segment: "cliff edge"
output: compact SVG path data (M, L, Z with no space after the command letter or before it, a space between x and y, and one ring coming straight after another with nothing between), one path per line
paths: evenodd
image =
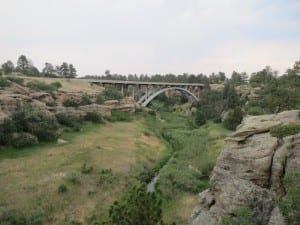
M282 225L287 224L285 219L276 202L279 198L284 198L287 192L283 182L283 178L300 171L300 133L282 138L273 137L270 133L270 129L279 125L300 124L299 114L299 110L292 110L270 115L252 116L246 117L236 131L231 136L226 139L227 145L219 157L210 178L210 188L199 194L199 202L194 210L189 225L215 225L220 224L221 220L224 215L235 217L238 210L242 208L249 208L252 220L257 224L262 225ZM300 183L296 183L298 190L300 189ZM293 224L297 224L296 220Z

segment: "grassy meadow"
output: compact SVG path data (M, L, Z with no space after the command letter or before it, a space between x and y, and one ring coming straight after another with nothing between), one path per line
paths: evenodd
M21 220L25 217L32 224L96 224L107 217L109 206L126 192L131 185L141 181L145 182L159 172L159 177L157 189L163 200L163 211L164 219L168 222L175 222L179 225L186 224L197 201L198 193L208 187L208 179L217 157L224 145L223 139L229 132L220 125L210 122L199 128L191 128L188 117L172 112L161 112L154 115L143 113L135 116L131 122L118 122L99 125L92 124L85 126L81 132L75 132L65 129L61 137L67 143L43 144L19 150L13 149L1 149L0 154L0 214L6 218L13 217L16 221Z
M44 220L43 224L68 224L81 222L85 224L94 218L104 218L107 214L108 207L128 186L134 183L144 164L154 164L163 154L165 150L164 144L157 137L143 135L144 126L138 121L118 123L108 123L104 125L89 125L81 133L65 132L62 138L69 142L62 144L50 144L31 147L20 150L8 149L0 150L0 190L0 211L17 216L22 212L28 215L37 215L42 216ZM58 187L63 184L67 187L67 191L63 193L58 193Z

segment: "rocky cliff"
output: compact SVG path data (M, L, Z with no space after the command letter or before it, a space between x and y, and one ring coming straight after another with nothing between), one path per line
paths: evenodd
M99 112L104 116L108 116L111 114L111 110L116 109L127 112L131 113L135 111L136 107L134 100L131 98L126 98L121 101L113 100L107 101L100 105L98 104L93 104L83 105L75 108L73 107L64 107L63 103L66 99L70 99L79 102L84 94L89 93L92 99L99 93L101 93L102 89L101 87L88 90L90 92L83 92L79 87L77 91L72 89L67 89L63 87L56 91L50 94L51 93L40 91L35 91L25 86L20 85L14 82L11 82L10 86L0 90L0 121L9 116L13 113L19 104L25 103L30 104L39 109L47 113L59 113L63 112L72 115L79 116L83 116L87 114L87 112Z
M287 224L281 212L277 206L276 201L280 198L285 196L286 192L285 188L282 183L283 178L300 170L300 133L280 139L270 135L270 129L280 124L300 124L299 111L295 110L272 115L267 115L246 117L238 128L236 132L226 139L227 143L227 147L222 152L217 161L210 178L210 188L199 194L199 203L196 207L193 213L189 225L215 225L220 224L221 219L225 214L234 217L237 211L242 208L246 208L250 209L252 218L256 224L263 225L282 225ZM300 188L298 181L298 192Z

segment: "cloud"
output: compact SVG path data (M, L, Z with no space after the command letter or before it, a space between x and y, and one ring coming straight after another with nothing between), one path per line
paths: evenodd
M26 54L40 69L47 60L59 65L62 61L73 63L81 75L88 74L102 73L106 69L120 73L164 73L169 72L176 73L189 72L198 73L202 72L209 73L221 70L229 73L233 70L252 72L269 65L282 72L299 58L300 34L300 4L298 0L228 0L224 1L216 0L110 0L29 0L25 1L11 0L4 0L3 5L0 9L0 26L3 32L0 33L0 62L10 59L15 59L21 54Z

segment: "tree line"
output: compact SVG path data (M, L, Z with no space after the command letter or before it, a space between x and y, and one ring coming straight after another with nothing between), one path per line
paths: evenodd
M60 65L58 65L54 66L52 63L46 62L42 71L39 71L37 67L34 66L33 62L24 55L20 55L18 59L17 58L17 63L15 67L14 63L10 60L9 60L5 62L1 65L1 69L0 72L5 74L9 74L13 72L18 72L28 76L36 76L53 77L57 77L74 78L77 76L77 72L75 67L71 64L64 62Z

